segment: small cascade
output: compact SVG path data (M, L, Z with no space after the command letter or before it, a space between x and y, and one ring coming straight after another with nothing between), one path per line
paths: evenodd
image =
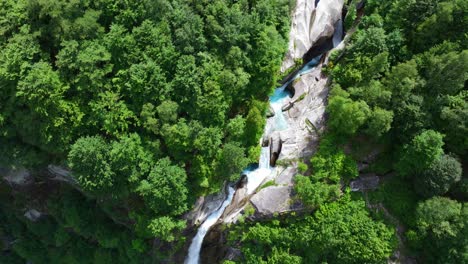
M269 97L271 107L274 111L273 121L268 123L264 130L263 136L270 136L273 132L288 129L288 124L282 110L282 106L290 99L290 95L286 88L289 84L302 75L312 70L319 62L322 55L320 55L313 59L302 67L294 76L280 87L276 89L273 95ZM196 235L193 239L189 249L189 253L184 264L199 264L200 251L204 237L211 227L211 226L215 224L224 211L226 207L230 204L234 194L234 189L230 187L228 196L219 209L210 214L210 215L200 227ZM264 146L261 150L258 167L254 169L250 168L243 171L243 174L247 176L247 190L246 195L250 195L254 193L263 181L272 173L274 173L274 167L270 167L270 146Z
M282 106L289 100L290 95L286 88L290 83L304 74L310 71L320 62L321 55L311 60L301 68L294 77L275 90L274 94L270 98L270 105L274 111L273 122L268 122L268 124L264 130L263 136L270 136L273 132L287 129L288 125L282 110ZM200 251L204 237L211 227L213 225L217 222L227 206L231 203L235 190L230 187L228 196L220 208L209 215L208 217L198 230L196 235L193 239L189 249L189 253L184 264L199 264ZM253 194L264 180L272 173L274 172L274 168L270 166L270 146L264 146L261 150L258 166L256 169L247 169L242 172L247 176L247 195Z
M234 194L235 190L231 187L229 187L227 199L223 203L220 208L210 214L206 220L203 223L198 230L196 235L193 239L189 249L189 253L186 259L185 264L199 264L200 252L201 247L205 236L211 227L211 226L215 224L224 211L226 207L230 204Z
M219 209L210 214L200 227L198 230L196 235L193 239L189 249L189 253L184 264L199 264L200 252L203 240L206 234L209 230L217 221L224 211L226 207L230 204L234 194L234 189L230 187L228 196ZM273 171L270 165L270 146L262 147L259 162L258 168L254 169L246 170L242 173L247 176L247 195L252 194L260 185ZM270 97L271 105L275 113L273 123L265 128L264 135L268 135L272 132L287 129L287 123L285 118L281 109L282 106L289 96L289 94L285 89L285 88L289 82L274 91L276 92Z

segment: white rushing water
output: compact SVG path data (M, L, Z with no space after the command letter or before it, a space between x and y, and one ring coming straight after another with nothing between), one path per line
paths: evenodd
M199 228L196 235L193 239L189 249L189 253L186 259L185 264L199 264L200 251L204 237L209 230L212 225L215 224L225 209L230 203L233 197L235 190L229 186L228 195L226 199L221 206L221 207L209 215L202 225Z
M203 240L205 236L211 227L211 226L215 224L226 208L231 203L235 190L230 186L228 196L220 208L210 214L200 227L190 246L188 255L185 261L185 264L199 264L200 252ZM248 178L247 185L247 194L252 194L273 170L270 166L270 147L263 147L261 151L258 168L253 170L245 170L244 172ZM265 135L277 130L282 130L287 128L287 123L281 109L282 106L286 101L289 95L287 91L285 91L286 84L275 90L275 93L270 98L271 105L275 112L273 125L265 128L264 136Z
M335 30L334 32L332 42L333 40L333 46L334 48L338 46L341 42L343 38L343 24L341 18L340 21L339 19L335 25Z
M320 55L309 62L300 69L293 78L292 78L280 87L276 89L274 93L270 98L270 104L275 114L271 123L265 127L263 136L272 134L272 132L284 130L288 128L288 124L282 110L282 106L288 101L289 94L286 88L290 83L304 74L311 71L320 61L321 55ZM185 261L185 264L199 264L200 252L203 240L212 225L214 225L222 214L227 206L231 203L235 190L229 186L228 196L220 208L210 214L200 227L189 248L189 253ZM269 175L275 171L270 165L270 146L266 147L262 147L259 161L258 168L254 169L247 169L243 172L247 177L247 195L252 194Z

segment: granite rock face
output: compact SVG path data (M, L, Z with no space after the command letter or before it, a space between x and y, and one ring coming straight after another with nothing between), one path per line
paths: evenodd
M344 1L342 0L320 0L315 7L315 1L305 0L297 0L295 9L292 15L292 22L289 37L288 51L281 67L281 72L284 72L295 65L295 60L300 59L313 47L328 38L331 38L334 32L334 25L341 18Z
M280 213L289 211L290 207L290 199L292 187L288 186L271 186L261 190L255 195L252 197L251 202L255 208L257 213L261 216L269 216L275 213Z
M274 213L283 213L291 211L300 210L300 207L292 207L293 197L293 193L294 177L297 173L297 164L296 159L310 158L317 149L319 137L325 127L325 110L328 93L327 77L323 76L321 72L321 65L303 75L294 82L295 96L286 103L293 105L284 114L289 127L285 130L276 132L281 140L281 151L278 157L275 172L270 175L265 181L273 181L278 186L270 186L260 190L252 196L251 201L256 210L256 216L263 217L272 215ZM266 122L272 122L270 119Z
M303 75L294 83L294 87L298 95L291 99L292 107L284 113L288 124L288 129L281 131L279 136L282 140L282 150L279 156L278 161L309 157L315 152L318 142L319 137L324 128L325 122L325 110L328 93L328 88L327 84L328 78L322 75L320 65L312 71Z
M186 214L184 218L188 220L189 225L196 225L204 222L208 215L220 207L226 198L227 194L224 187L223 191L217 194L209 195L205 197L199 197L196 202L193 210Z

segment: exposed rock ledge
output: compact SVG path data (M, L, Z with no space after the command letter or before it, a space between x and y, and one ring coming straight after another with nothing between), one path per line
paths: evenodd
M315 7L315 1L305 0L297 0L296 7L292 16L292 22L289 37L288 51L283 61L281 68L281 72L285 72L295 64L295 60L302 59L307 52L313 47L328 38L332 37L335 23L342 17L342 12L344 0L320 0Z
M226 198L227 193L226 192L226 188L223 188L221 192L216 194L212 194L205 197L199 197L196 202L194 208L190 212L186 214L184 218L189 221L189 225L194 226L192 225L197 225L203 222L209 215L211 213L221 206L223 202Z
M297 172L297 160L311 157L317 148L319 136L324 129L325 121L325 111L328 94L328 77L323 74L321 62L317 67L301 76L291 84L295 95L284 105L283 110L288 126L286 130L275 132L275 135L265 135L271 142L271 138L279 138L281 143L281 151L277 159L275 172L265 179L264 182L270 181L274 182L271 186L261 189L249 197L242 196L237 191L231 204L226 210L221 219L224 223L236 222L243 212L243 207L250 201L256 210L254 217L268 217L275 213L284 213L303 209L300 204L295 204L293 197L294 176ZM282 72L294 64L294 59L300 58L321 38L331 38L335 30L334 26L341 17L343 4L343 0L321 0L316 10L312 1L298 0L292 24L289 50L283 63ZM326 53L323 61L327 60ZM267 122L274 122L268 118Z
M256 215L260 217L268 216L274 213L283 213L302 209L293 203L293 184L294 176L297 172L295 160L311 157L317 148L320 134L324 129L325 120L325 110L328 93L328 78L321 73L321 64L312 71L303 75L293 84L296 91L303 95L301 100L294 99L295 101L289 109L284 112L288 125L288 129L278 132L282 143L281 151L277 163L276 172L264 181L274 181L274 185L260 190L251 197L251 201L256 210Z

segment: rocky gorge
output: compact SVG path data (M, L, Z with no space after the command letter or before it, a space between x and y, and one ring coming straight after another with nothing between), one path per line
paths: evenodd
M225 247L225 234L220 228L221 224L234 223L242 218L248 217L252 220L266 218L294 211L301 211L302 205L294 200L293 187L298 161L311 157L316 150L320 136L325 128L326 115L325 110L329 87L328 77L321 71L327 62L332 49L343 49L343 13L344 1L338 0L324 0L315 2L298 0L292 18L288 50L283 61L281 72L286 75L282 88L290 94L282 103L280 107L281 117L271 107L267 114L267 125L260 144L269 150L268 163L272 168L272 172L262 179L254 191L248 190L245 177L240 182L231 202L207 234L201 249L201 263L216 263L222 260L235 258L239 253L237 249ZM194 224L203 222L213 209L220 207L226 194L220 194L198 199L197 208L186 217ZM281 129L273 130L267 128L275 126L279 118L284 118L285 126Z
M214 211L221 211L213 223L213 227L206 230L206 238L202 245L201 256L202 263L214 263L226 257L231 258L237 255L237 250L225 248L224 235L219 226L223 223L234 223L245 216L245 207L255 208L252 219L268 218L274 215L301 210L301 205L295 202L293 193L294 177L297 171L297 160L312 156L315 151L321 134L325 127L325 109L328 92L328 77L322 73L322 68L328 59L329 50L338 45L333 39L342 39L343 0L327 0L315 1L297 0L292 16L288 49L281 67L281 73L286 76L282 83L284 93L290 95L279 101L277 109L272 109L268 115L266 128L273 127L279 116L276 112L281 111L281 123L285 125L279 129L266 129L261 143L264 148L268 149L264 157L271 169L271 173L266 173L265 177L257 178L253 188L248 188L248 177L242 177L236 185L235 193L230 196L229 188L226 183L224 190L217 194L198 198L193 209L184 216L190 226L187 232L189 237L195 235L195 227L204 224ZM80 191L80 188L68 169L52 164L40 172L51 182L63 182ZM8 170L3 170L4 180L18 188L25 188L34 182L33 172L22 168ZM24 213L32 222L41 215L41 208L32 208ZM227 197L233 200L226 204ZM183 261L178 258L177 262Z

